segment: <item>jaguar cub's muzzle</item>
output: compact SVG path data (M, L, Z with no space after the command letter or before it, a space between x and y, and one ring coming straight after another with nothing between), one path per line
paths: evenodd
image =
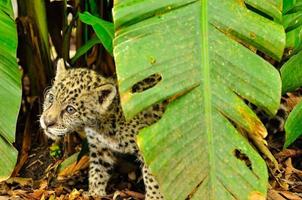
M45 113L40 117L40 124L42 128L43 129L45 134L50 138L54 140L56 140L63 137L67 132L67 129L62 127L59 127L57 123L58 123L58 121L57 116Z

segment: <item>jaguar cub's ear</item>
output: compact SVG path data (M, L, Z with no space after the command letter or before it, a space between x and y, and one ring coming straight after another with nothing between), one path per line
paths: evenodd
M61 79L64 75L66 71L65 64L63 58L60 58L57 62L56 73L55 80L57 80Z
M110 84L105 84L107 85L103 85L97 88L98 101L100 106L101 106L100 108L101 112L105 112L111 104L112 103L114 99L117 94L117 91L114 85Z

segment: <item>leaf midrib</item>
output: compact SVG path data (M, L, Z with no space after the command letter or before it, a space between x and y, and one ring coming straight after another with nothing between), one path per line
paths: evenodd
M200 91L203 96L204 102L201 106L204 106L206 131L208 145L209 161L209 172L208 176L209 180L209 191L210 195L215 195L215 181L216 183L215 168L216 168L214 160L213 135L212 112L211 88L210 73L209 55L208 48L209 50L208 37L208 3L206 0L201 2L200 6L201 6L200 20L201 36L200 34L201 40L201 56L200 54L201 63L200 69L201 74L201 78L203 75L203 82L202 87L200 87L201 91ZM216 199L216 198L212 196L212 199Z

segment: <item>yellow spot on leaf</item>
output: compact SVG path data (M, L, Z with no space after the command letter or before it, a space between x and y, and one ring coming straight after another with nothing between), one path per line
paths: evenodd
M142 141L141 137L139 136L137 136L136 139L137 144L139 148L140 149L141 149Z
M248 136L253 142L256 147L271 161L273 165L276 170L279 170L278 163L272 154L268 149L266 140L264 139L267 135L267 131L266 129L260 120L252 116L240 107L239 106L239 110L243 118L247 121L250 126L248 131L247 132Z
M150 64L155 64L156 62L156 57L155 59L152 55L149 60Z
M256 39L256 34L254 32L250 32L250 36L252 39Z
M128 91L122 94L121 95L121 100L122 104L124 104L129 101L129 100L131 97L131 93L132 92Z
M241 107L239 107L239 112L240 112L242 117L246 120L249 126L249 130L248 131L249 133L254 135L255 137L259 137L259 140L261 137L261 139L266 137L268 133L265 127L259 119L254 117Z
M257 191L252 191L254 192L251 192L248 199L251 200L265 200L266 199L265 195L264 195Z

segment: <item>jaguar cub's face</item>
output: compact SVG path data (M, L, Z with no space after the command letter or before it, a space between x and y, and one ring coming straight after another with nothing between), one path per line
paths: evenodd
M46 94L43 106L43 112L40 118L40 124L47 136L54 140L59 138L70 132L83 130L84 127L92 127L97 126L102 116L105 115L108 108L113 101L117 93L113 79L106 79L92 70L80 68L65 70L64 62L61 58L58 62L56 77L53 84Z

